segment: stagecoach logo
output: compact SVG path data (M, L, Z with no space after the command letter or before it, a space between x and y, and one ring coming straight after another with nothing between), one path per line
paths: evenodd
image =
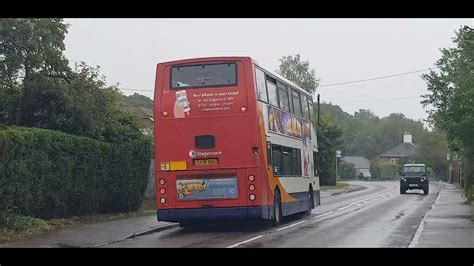
M222 151L220 151L204 152L191 150L189 153L189 156L192 158L204 158L212 156L220 156L222 155Z

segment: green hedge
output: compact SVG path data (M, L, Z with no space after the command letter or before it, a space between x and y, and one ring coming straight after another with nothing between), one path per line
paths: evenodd
M370 169L372 177L376 179L389 179L391 180L400 178L400 167L398 164L394 163L387 162L380 160L375 160L371 162Z
M144 138L138 139L124 143L106 143L83 137L79 137L56 131L33 128L12 128L0 129L0 218L10 214L26 215L41 218L57 218L88 214L130 211L138 209L142 201L142 196L147 184L148 173L151 151L149 141Z
M355 164L345 163L341 163L339 169L340 173L339 175L341 179L354 179L356 176L356 171L354 165Z

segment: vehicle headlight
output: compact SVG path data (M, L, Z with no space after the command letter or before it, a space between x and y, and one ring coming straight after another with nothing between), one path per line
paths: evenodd
M402 181L406 181L406 178L402 178L401 177Z

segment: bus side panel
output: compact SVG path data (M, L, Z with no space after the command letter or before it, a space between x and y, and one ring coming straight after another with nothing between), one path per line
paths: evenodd
M270 134L266 126L268 122L267 104L258 102L259 110L259 118L260 132L262 139L262 146L265 147L262 165L266 165L266 174L268 182L268 190L267 197L270 208L270 218L272 218L273 212L274 191L278 188L280 192L282 203L282 207L283 215L285 216L301 212L308 210L308 190L311 184L313 190L314 206L318 206L320 202L319 189L319 184L318 179L314 176L313 165L310 166L309 176L303 177L278 177L273 175L272 165L267 163L268 154L267 149L267 140L271 140L271 137L276 138L272 143L279 144L282 138L287 138L282 136L277 136L274 134ZM312 159L312 145L303 146L303 142L301 142L301 147L299 143L295 145L303 152L303 149L308 154L310 159ZM316 139L312 138L311 144L316 144ZM280 139L280 141L276 141L276 139Z
M290 203L292 207L294 204L298 204L297 200L289 194L287 192L281 182L279 178L274 176L272 166L267 164L267 159L269 155L267 151L267 134L265 124L267 120L265 118L267 114L266 105L263 103L258 102L258 112L260 131L261 139L261 143L262 147L266 147L263 150L264 156L262 165L265 165L265 174L261 176L266 176L266 180L268 187L267 199L270 206L270 212L272 217L274 201L274 193L278 188L283 206L287 205Z

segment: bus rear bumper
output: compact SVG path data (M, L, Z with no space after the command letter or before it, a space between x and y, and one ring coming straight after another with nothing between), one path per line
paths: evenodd
M229 219L233 220L240 219L264 218L264 207L262 206L250 207L233 207L215 208L193 209L171 209L159 210L157 213L157 221L177 222L203 220L219 220Z

